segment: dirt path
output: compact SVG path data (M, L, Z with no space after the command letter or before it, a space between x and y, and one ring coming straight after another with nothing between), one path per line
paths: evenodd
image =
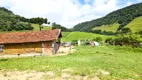
M45 73L41 72L31 71L0 71L0 80L42 80Z

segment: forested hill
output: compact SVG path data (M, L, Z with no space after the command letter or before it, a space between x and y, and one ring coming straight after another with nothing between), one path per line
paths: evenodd
M0 31L8 31L17 30L15 31L20 30L32 30L33 28L30 24L26 23L28 24L22 23L21 24L20 17L21 16L16 15L11 11L3 7L0 7Z
M105 16L101 18L90 21L85 22L77 24L78 25L75 25L73 29L76 31L90 31L95 27L97 27L103 25L107 25L115 23L119 23L120 25L117 30L120 30L131 21L137 17L142 16L142 3L137 3L139 4L134 4L130 6L120 9L116 11L114 11Z
M3 7L0 7L0 31L13 31L28 30L33 30L33 28L31 24L32 23L42 25L43 23L47 23L47 18L38 17L36 18L28 18L22 17L13 13L13 12ZM40 31L41 29L43 27L40 27Z

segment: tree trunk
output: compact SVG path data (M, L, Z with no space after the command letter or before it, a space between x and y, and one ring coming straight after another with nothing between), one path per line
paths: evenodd
M39 28L41 32L41 25L39 23Z

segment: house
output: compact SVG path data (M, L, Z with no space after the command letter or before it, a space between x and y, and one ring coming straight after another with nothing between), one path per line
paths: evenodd
M0 54L15 54L32 53L42 53L42 55L51 55L56 53L59 48L60 44L60 38L62 37L61 32L61 30L59 29L56 29L52 30L46 30L34 32L34 31L21 32L17 32L1 33L0 36Z

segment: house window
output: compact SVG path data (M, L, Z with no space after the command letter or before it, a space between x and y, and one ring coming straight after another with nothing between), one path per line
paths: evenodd
M5 46L1 45L0 46L0 52L3 52L3 47Z

